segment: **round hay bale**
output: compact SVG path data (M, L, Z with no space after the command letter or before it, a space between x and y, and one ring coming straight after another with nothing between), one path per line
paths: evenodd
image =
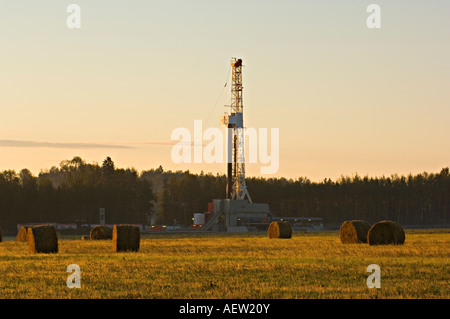
M112 229L106 226L96 226L92 228L90 232L90 239L93 240L103 240L112 239Z
M119 252L132 251L137 252L140 247L140 229L138 226L130 225L114 225L112 233L113 251L115 252Z
M27 239L28 243L29 253L58 253L58 239L55 227L52 225L41 225L39 226L35 226L28 228L27 235Z
M292 227L290 223L285 221L273 221L269 226L268 232L269 238L291 238L292 236Z
M341 225L340 232L340 239L343 244L360 243L367 243L367 235L370 229L370 225L368 222L361 220L352 220L350 221L346 221Z
M367 236L367 240L370 245L376 245L399 244L403 244L405 240L405 233L401 225L394 221L385 220L377 223L372 226L369 231Z
M26 242L27 240L27 228L23 226L20 228L16 237L16 241L22 242Z

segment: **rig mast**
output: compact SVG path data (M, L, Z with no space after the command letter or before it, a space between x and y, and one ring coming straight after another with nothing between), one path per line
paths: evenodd
M252 202L246 186L245 179L245 140L243 120L243 102L242 69L242 59L232 58L231 63L232 70L231 97L230 113L221 118L221 123L227 126L227 185L227 199L248 199L250 203Z
M232 72L231 95L231 103L229 110L225 115L221 117L221 123L227 127L227 174L226 199L213 199L208 205L207 221L202 226L203 231L211 230L216 231L241 232L257 229L264 226L272 216L268 203L252 203L245 181L245 139L243 117L243 112L242 59L232 58L231 62Z

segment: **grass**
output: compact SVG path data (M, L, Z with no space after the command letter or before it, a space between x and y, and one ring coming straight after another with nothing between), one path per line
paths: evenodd
M366 244L341 244L338 232L330 231L304 233L294 232L292 239L269 239L266 233L225 234L163 234L142 236L139 253L112 253L112 240L84 241L77 239L60 240L58 254L28 254L27 243L8 241L0 242L0 298L86 298L90 299L105 298L239 298L322 298L390 298L450 299L450 230L407 230L405 244L397 246L370 246ZM381 269L381 289L369 289L366 284L367 275L366 269L369 264L378 264ZM65 283L69 274L66 270L69 264L78 264L81 269L81 289L69 289Z

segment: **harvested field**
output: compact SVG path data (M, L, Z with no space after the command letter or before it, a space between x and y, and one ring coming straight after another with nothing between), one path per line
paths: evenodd
M449 270L450 250L450 230L442 230L405 230L408 240L402 245L341 245L339 231L303 232L293 232L291 240L275 240L268 238L267 232L231 234L222 233L142 235L139 252L111 252L111 241L71 240L59 239L59 254L29 254L26 242L6 241L0 244L0 293L3 298L223 298L413 298L450 299L450 276ZM381 269L382 289L368 289L366 283L367 276L366 269L369 264L378 264ZM69 264L78 264L81 270L81 289L68 289L66 285L67 274L66 269Z

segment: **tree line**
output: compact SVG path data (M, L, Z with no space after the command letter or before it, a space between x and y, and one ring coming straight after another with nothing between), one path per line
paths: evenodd
M378 221L386 219L394 220L403 225L439 226L450 225L450 174L448 166L437 173L421 173L416 175L400 176L395 174L388 177L362 177L357 174L351 177L342 176L337 180L325 179L320 182L313 182L304 176L296 179L276 178L247 178L246 183L253 202L258 203L268 203L272 214L279 217L317 217L324 218L326 228L338 228L344 220L363 219L372 224ZM195 175L188 172L180 173L164 172L160 169L143 172L142 177L152 180L162 179L158 204L162 222L171 224L175 221L181 223L189 222L193 212L203 212L207 210L207 203L213 199L225 197L226 176L206 174Z
M4 229L11 230L16 228L18 223L42 223L46 222L63 223L78 223L99 224L99 212L100 208L105 208L106 214L106 223L133 223L146 224L148 214L154 206L155 198L150 181L140 178L139 173L133 168L126 169L116 168L110 157L106 158L101 165L87 163L79 157L75 157L71 160L67 160L60 163L59 167L53 167L49 170L41 173L37 177L32 175L28 169L23 169L18 173L12 170L7 170L0 173L0 226Z
M0 228L15 230L18 223L39 223L43 222L70 223L81 221L91 224L99 223L99 208L106 208L106 224L125 223L136 223L145 225L158 224L190 226L194 213L207 211L207 205L212 199L225 197L226 175L206 173L194 174L188 171L166 171L161 167L139 173L133 168L117 168L111 158L107 157L102 163L88 163L80 157L75 157L34 176L27 168L17 173L13 170L0 171ZM388 177L344 176L335 181L328 179L315 183L304 177L295 179L253 177L245 179L253 202L268 203L273 215L291 217L323 217L326 227L338 227L344 220L362 219L372 223L384 219L394 220L403 225L450 225L450 175L448 166L437 173L425 173L405 176L392 175Z

